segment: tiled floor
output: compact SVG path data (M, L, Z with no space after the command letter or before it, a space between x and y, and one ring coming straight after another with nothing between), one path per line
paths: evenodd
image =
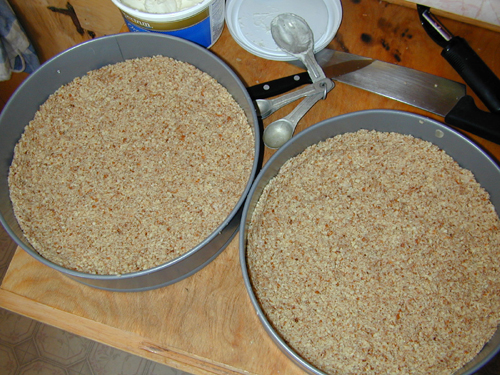
M0 308L0 375L188 375L187 373L150 361L61 330L35 321ZM16 247L0 225L0 283L3 278Z

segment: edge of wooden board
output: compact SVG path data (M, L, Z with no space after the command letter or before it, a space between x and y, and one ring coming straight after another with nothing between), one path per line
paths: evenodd
M94 341L110 346L109 342L121 343L113 346L117 349L184 371L194 374L201 375L241 375L250 373L187 353L175 348L162 347L150 340L132 332L123 331L83 317L73 315L69 313L43 304L0 288L0 306L13 312L44 323L74 334L85 337Z
M432 8L432 11L435 15L440 16L458 21L487 29L497 32L500 32L500 25L491 24L480 20L474 19L435 8ZM383 0L386 2L415 9L416 9L417 5L415 2L406 0Z

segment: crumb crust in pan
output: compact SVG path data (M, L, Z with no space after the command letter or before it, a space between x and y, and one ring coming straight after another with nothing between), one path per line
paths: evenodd
M241 197L251 173L254 157L254 134L242 109L228 91L213 78L190 64L161 56L127 60L100 68L59 88L40 108L17 144L9 175L10 194L16 217L25 235L37 252L49 260L66 268L92 274L121 274L144 270L163 264L185 253L200 243L223 223Z
M266 186L253 213L249 227L246 253L249 275L255 294L269 322L293 350L317 368L330 374L451 374L473 358L496 331L500 318L500 221L487 193L477 182L471 172L462 168L447 154L431 143L407 135L361 130L353 133L342 134L310 147L284 164L278 174Z

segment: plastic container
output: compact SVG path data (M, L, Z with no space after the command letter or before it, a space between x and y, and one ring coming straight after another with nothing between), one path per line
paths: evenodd
M222 32L224 25L225 0L204 0L192 7L176 12L163 14L143 12L125 5L118 0L111 0L120 10L128 27L131 32L155 32L174 36L191 41L207 48L211 47L218 39Z
M322 50L332 41L340 25L342 17L342 8L340 0L276 0L272 1L262 0L228 0L226 15L226 22L231 35L242 48L255 55L269 60L288 61L296 59L280 49L273 40L270 30L271 21L278 15L282 13L295 13L306 20L313 32L315 48L315 52Z

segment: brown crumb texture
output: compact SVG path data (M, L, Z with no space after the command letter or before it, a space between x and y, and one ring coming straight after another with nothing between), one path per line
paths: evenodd
M10 193L16 216L28 240L42 256L66 268L94 274L121 274L152 268L182 255L200 243L221 224L238 202L250 176L254 158L254 134L243 111L228 91L213 78L189 64L166 57L158 56L129 60L98 69L60 88L41 106L17 145L9 176Z
M295 351L318 368L330 374L451 374L473 358L496 331L500 318L500 221L487 193L476 181L472 173L462 168L447 154L431 143L405 135L362 130L337 136L309 148L283 165L279 173L266 187L253 214L248 233L247 259L250 277L257 297L270 322Z

